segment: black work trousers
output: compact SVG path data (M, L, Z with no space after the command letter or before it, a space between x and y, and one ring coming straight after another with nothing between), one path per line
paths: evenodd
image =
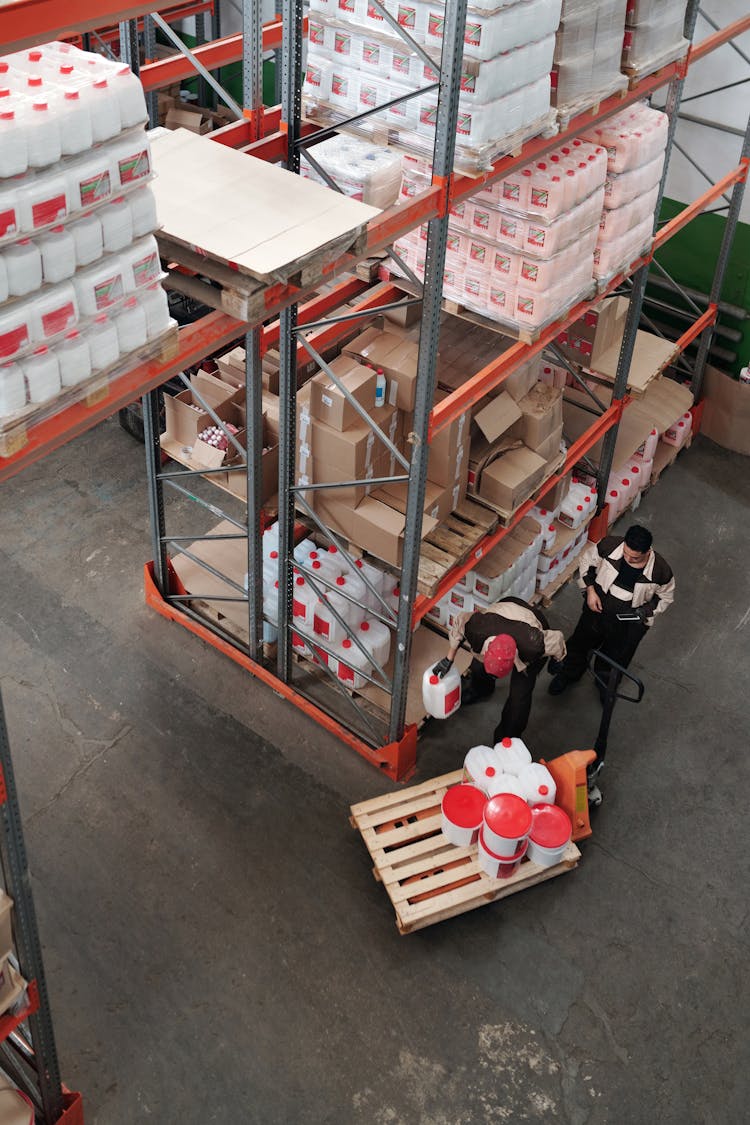
M545 664L547 657L543 657L527 666L525 672L520 672L514 667L511 673L508 696L502 711L500 721L494 732L493 738L495 743L506 737L520 737L526 728L530 714L533 692L537 677ZM491 694L497 678L487 673L482 662L475 658L470 667L472 686L478 695Z
M576 681L585 673L591 651L597 649L621 666L627 668L634 655L639 644L648 631L648 627L641 622L623 622L618 620L616 614L606 612L594 613L585 601L580 618L573 633L566 643L567 653L562 668L562 673L568 681ZM611 666L598 659L595 663L595 673L607 683Z

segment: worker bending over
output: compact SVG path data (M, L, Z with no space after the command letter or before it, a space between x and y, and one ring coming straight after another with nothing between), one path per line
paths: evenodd
M628 666L638 646L658 615L664 612L673 601L675 585L672 570L663 557L652 550L652 535L644 526L632 525L624 536L607 536L597 544L589 543L581 556L579 566L579 585L585 594L581 615L573 633L567 642L567 654L562 661L550 661L548 670L554 674L548 690L553 695L561 694L572 683L581 678L587 666L590 652L597 649L624 668ZM594 668L600 679L608 680L609 667Z
M527 726L535 682L548 656L561 660L565 655L564 635L558 630L550 630L546 617L538 609L515 597L507 597L484 610L460 614L449 631L449 653L433 669L441 677L449 670L462 641L466 641L475 657L462 679L461 705L467 705L489 697L493 693L497 679L510 675L509 693L493 737L495 743L506 737L520 736Z

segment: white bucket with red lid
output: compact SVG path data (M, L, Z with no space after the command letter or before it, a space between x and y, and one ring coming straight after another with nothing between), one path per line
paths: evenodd
M499 855L487 846L486 825L480 830L478 842L477 853L480 868L489 876L494 879L507 879L516 871L527 852L528 840L524 839L514 854L510 856Z
M487 798L484 792L474 785L462 783L452 787L444 794L441 806L442 830L443 834L450 843L460 847L467 847L477 842L483 821L483 813Z
M550 867L561 862L572 834L571 820L563 809L553 804L537 804L531 808L532 824L529 840L528 859L541 866Z
M532 826L532 814L527 802L516 794L503 793L491 798L485 806L483 835L485 847L492 853L504 859L513 858L528 837Z

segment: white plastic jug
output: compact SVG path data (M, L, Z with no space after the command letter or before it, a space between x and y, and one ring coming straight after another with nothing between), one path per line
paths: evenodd
M59 367L56 355L46 346L42 345L36 349L30 357L23 361L22 366L28 389L29 401L33 403L42 403L50 400L60 393L61 385Z
M609 511L608 520L610 525L615 522L623 508L622 498L619 489L612 488L607 491L606 497Z
M88 98L91 110L92 130L94 142L100 142L105 141L117 135L121 130L122 126L119 99L106 78L100 78L90 86L90 94Z
M93 144L93 132L90 106L87 100L82 97L78 89L67 89L58 103L61 147L62 154L71 156L88 151Z
M105 370L116 364L120 356L120 352L117 329L111 318L105 313L96 314L93 322L85 333L91 354L92 370L97 371Z
M125 197L119 197L101 208L97 213L102 226L104 249L110 252L120 250L129 245L133 240L133 220L130 207Z
M653 460L658 445L659 437L658 432L656 428L652 428L648 436L639 448L638 454L644 461Z
M439 719L446 719L459 709L461 701L461 678L454 665L442 678L435 674L431 665L424 672L422 682L422 694L424 707L428 714Z
M147 120L147 113L143 87L136 75L126 66L121 66L111 76L109 80L119 104L121 124L123 129L128 129Z
M341 600L347 604L343 614L351 628L356 629L364 619L365 613L365 608L361 601L356 600L357 596L361 599L360 587L363 585L360 580L355 584L351 575L347 576L340 575L334 582L334 592L341 595ZM348 599L354 597L354 602Z
M0 308L0 359L12 359L28 346L33 334L32 311L31 302L16 302Z
M513 774L498 770L492 778L488 779L487 792L488 797L491 798L502 793L513 794L526 800L526 791L521 779Z
M157 211L155 198L150 188L146 186L130 193L126 198L130 207L133 224L133 232L134 238L139 238L158 229Z
M16 243L6 248L2 255L6 270L8 293L12 296L23 296L39 289L42 284L42 258L38 246L29 239L21 239Z
M45 94L32 101L29 110L25 115L28 152L28 167L33 168L44 168L59 161L62 154L60 123L52 105Z
M103 239L100 221L95 214L89 214L67 225L67 229L74 238L77 269L97 261L103 255Z
M501 769L498 758L493 747L478 745L470 749L465 757L463 767L463 781L473 784L487 793L490 782L501 773Z
M134 296L125 301L120 312L114 318L117 331L119 348L123 356L143 347L147 341L147 329L145 312Z
M22 229L22 217L21 194L17 187L5 184L0 192L0 240L11 238Z
M384 623L374 618L364 619L359 628L359 638L361 643L372 652L374 658L383 669L389 659L391 644L391 631Z
M341 569L338 557L330 555L326 550L314 548L309 554L308 559L309 563L314 562L318 562L320 566L320 570L321 578L329 584L335 583L336 579L341 576Z
M315 633L333 645L338 644L345 639L347 635L345 627L341 623L339 618L345 618L347 606L343 605L344 599L331 594L327 598L319 600L314 610L313 626ZM336 609L338 617L332 612L331 605Z
M56 226L46 233L37 237L36 244L41 254L43 278L46 283L57 283L73 276L76 268L76 247L73 235L62 226Z
M0 177L10 177L24 173L28 166L28 148L27 137L24 125L22 104L17 100L5 99L0 116Z
M49 174L22 181L18 191L18 207L21 230L30 234L65 220L69 213L69 200L67 179L64 174Z
M292 603L293 617L302 625L309 626L311 631L313 627L315 610L318 603L318 596L301 575L295 578L293 586Z
M73 386L88 379L92 373L91 356L88 342L83 334L77 329L73 329L65 335L64 340L54 349L58 359L62 387Z
M688 411L667 429L663 435L662 439L665 443L673 446L677 448L681 448L691 435L692 427L692 415Z
M34 338L40 341L50 340L65 333L77 324L79 314L74 285L68 281L56 285L42 288L31 300Z
M26 403L26 389L23 370L19 363L12 363L0 365L0 417L6 417L22 410Z
M124 266L119 255L112 255L76 273L74 277L74 282L79 305L82 315L95 317L99 313L117 304L125 296Z
M112 160L107 148L97 150L87 156L73 162L67 169L68 194L71 212L85 211L104 201L111 199L117 187L114 177Z
M532 762L531 754L522 739L515 737L506 737L496 744L494 748L502 770L517 776L523 768Z
M541 803L554 804L556 796L556 784L552 775L545 765L533 762L519 770L518 779L523 791L521 795L532 805Z
M162 335L169 329L171 321L167 294L158 282L147 287L139 293L139 302L146 316L148 341L150 341Z
M382 568L367 560L359 559L356 564L362 576L366 579L379 595L383 595L386 577ZM364 597L364 603L367 609L382 612L382 604L370 589L366 587Z

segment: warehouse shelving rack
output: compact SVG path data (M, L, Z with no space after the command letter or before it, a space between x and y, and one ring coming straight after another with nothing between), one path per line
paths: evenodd
M341 336L341 320L327 314L362 291L363 283L350 279L336 281L356 264L351 255L344 255L330 268L331 290L301 304L306 293L279 284L269 296L268 316L281 313L279 321L249 327L217 312L182 330L176 354L161 358L114 383L102 403L70 410L31 432L28 445L0 465L1 480L144 392L154 562L147 570L147 599L155 609L188 628L250 670L392 777L404 777L414 767L417 731L405 723L405 703L412 632L436 599L448 590L474 563L478 556L449 573L434 598L416 596L416 583L421 505L426 475L426 451L432 438L504 379L519 364L548 346L564 327L632 276L633 295L611 406L569 450L565 469L580 459L605 434L604 470L624 404L627 375L651 252L544 331L533 344L518 343L467 380L459 390L431 409L439 317L440 245L450 202L466 197L591 125L666 86L672 121L689 64L750 28L748 16L692 47L689 56L642 78L621 96L609 97L595 110L578 115L557 137L529 141L518 154L498 160L480 180L451 173L451 138L444 128L454 110L456 58L444 63L442 81L443 130L432 185L408 204L385 212L370 225L362 258L388 246L413 227L429 221L432 244L422 324L415 433L417 454L411 458L405 553L390 711L383 739L373 737L298 686L298 667L290 658L289 586L295 502L292 472L294 386L297 362L304 350L298 331L303 324L316 324L311 340L317 350ZM260 597L237 590L237 601L247 602L248 641L245 645L195 612L168 559L163 488L192 475L162 472L158 438L158 398L147 393L169 377L244 336L249 359L246 388L249 428L247 520L238 521L238 536L247 538L248 572L258 572L263 514L256 491L260 452L260 356L265 348L278 344L283 357L283 434L280 476L280 502L282 546L280 619L282 639L275 671L262 660ZM261 51L278 46L279 20L261 28L259 3L246 4L244 36L245 88L243 118L212 135L213 139L269 160L294 164L311 128L300 119L300 61L303 21L299 0L286 0L282 21L284 73L282 108L262 108L257 78ZM731 186L738 210L748 164L747 141L738 167L656 233L659 246ZM147 92L187 75L190 59L177 56L144 66L140 74ZM193 53L210 70L236 58L237 37L198 47ZM678 348L710 332L717 314L714 301L678 343ZM367 310L398 299L401 291L390 285L356 303ZM138 16L148 9L111 5L97 20ZM476 552L488 551L509 530L502 527L482 542ZM42 0L26 0L21 9L50 9ZM688 8L688 29L692 34L697 6L693 1ZM717 266L717 293L725 262Z

